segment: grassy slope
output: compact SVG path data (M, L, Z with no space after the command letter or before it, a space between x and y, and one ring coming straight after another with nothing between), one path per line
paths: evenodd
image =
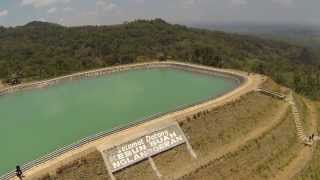
M108 173L105 167L102 157L99 152L95 151L95 152L90 153L84 157L78 159L70 163L65 164L60 167L52 174L47 174L37 179L40 180L50 180L57 179L62 180L83 179L97 180L100 179L108 180L109 178Z
M229 154L222 159L217 160L210 163L186 177L181 178L185 180L198 179L200 178L204 179L270 179L275 174L293 158L299 147L296 142L295 128L291 117L287 116L278 127L269 132L258 139L250 142L244 147L235 153Z
M187 119L182 125L182 127L186 134L190 138L192 146L200 157L205 158L216 148L233 141L249 132L257 126L261 126L265 123L265 117L269 117L276 112L280 102L269 97L256 93L250 93L236 102L227 105L223 107L206 112L200 113ZM84 159L90 158L84 161L90 163L71 163L60 168L59 173L51 178L58 179L79 179L83 173L89 173L88 176L93 179L106 178L107 174L106 172L101 170L104 165L102 160L99 154L94 154L90 156L82 158ZM180 146L155 157L153 157L161 173L168 175L184 170L184 166L195 162L187 151L185 146ZM135 166L130 167L116 174L117 179L154 179L154 175L151 170L150 166L145 161ZM97 169L90 172L87 171L93 168ZM79 160L78 162L82 162L85 160Z
M315 147L314 156L312 161L309 165L309 166L304 169L295 179L298 180L316 180L320 179L320 147L318 143L316 149ZM320 102L314 102L317 109L317 113L318 113L317 117L320 117ZM320 132L320 122L318 118L318 132Z
M203 179L212 179L210 178L219 179L223 178L226 179L269 179L287 165L295 158L302 146L301 144L297 143L295 128L291 114L288 114L287 120L257 141L248 144L237 152L230 155L223 159L223 161L218 161L212 162L203 168L198 170L183 179L197 179L201 177ZM297 179L320 179L319 173L320 163L319 165L320 160L319 149L316 149L315 156L312 161L311 165L300 174ZM307 133L312 133L307 130L311 127L311 122L306 120L311 119L310 112L302 99L303 97L296 95L297 103L300 110L304 125ZM320 109L317 110L320 116Z

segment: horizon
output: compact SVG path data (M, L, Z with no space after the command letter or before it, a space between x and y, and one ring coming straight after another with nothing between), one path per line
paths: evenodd
M302 2L295 0L269 0L265 1L241 0L175 0L171 1L167 0L160 1L152 0L96 0L92 1L76 0L4 0L0 2L0 26L10 27L21 26L33 21L40 21L56 23L66 26L101 25L108 25L121 24L127 21L132 21L138 19L149 19L160 18L168 22L175 24L235 24L271 24L275 25L290 24L320 26L320 13L316 8L320 6L320 2L316 0L311 0L306 2Z
M190 27L205 29L218 28L225 27L229 28L234 27L256 27L260 28L265 27L286 28L297 28L306 29L311 28L320 29L320 25L310 24L289 23L277 23L267 22L263 23L259 22L182 22L178 23L170 22L161 18L157 18L149 19L134 19L130 21L126 21L113 24L91 24L71 25L61 24L58 22L52 22L48 21L36 20L29 21L23 24L20 24L12 26L5 26L0 24L0 27L9 28L11 28L22 27L35 22L42 23L55 24L64 27L70 27L70 28L74 27L95 26L101 26L99 27L108 26L114 26L141 20L144 20L149 21L159 19L163 20L167 23L174 25L180 25Z

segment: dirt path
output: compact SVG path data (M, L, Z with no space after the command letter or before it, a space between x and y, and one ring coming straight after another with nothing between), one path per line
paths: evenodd
M312 147L306 146L301 149L301 150L293 160L291 161L289 165L284 168L274 179L277 180L282 180L291 179L298 173L303 170L304 167L312 160L314 149L315 146ZM317 123L317 119L318 119L316 110L314 104L308 100L304 100L307 106L310 119L311 123L311 129L308 130L311 132L316 132Z
M175 176L168 179L178 179L185 175L186 175L193 172L197 170L197 168L200 168L214 160L223 157L224 155L238 151L241 147L245 146L249 141L256 139L260 137L269 131L270 131L280 123L286 115L290 106L286 103L284 103L280 108L279 106L279 111L276 116L271 116L269 120L264 121L269 123L264 123L246 135L236 140L229 144L223 146L215 150L208 156L199 159L196 163L185 168L183 172L175 172L177 173L173 175Z

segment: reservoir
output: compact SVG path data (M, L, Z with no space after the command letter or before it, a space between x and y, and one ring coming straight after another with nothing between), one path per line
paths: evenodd
M10 170L14 169L17 164L22 164L40 157L61 147L70 144L83 138L104 131L110 131L114 128L127 125L132 122L138 122L149 116L159 113L163 113L175 110L178 106L188 105L219 96L236 88L239 84L236 79L199 73L171 68L154 68L150 69L131 70L114 73L110 75L94 77L85 79L65 82L51 86L46 88L21 91L0 97L0 176Z

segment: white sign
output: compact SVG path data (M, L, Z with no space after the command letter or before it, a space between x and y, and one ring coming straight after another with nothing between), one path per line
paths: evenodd
M170 149L186 142L186 138L183 133L178 124L175 124L170 126L151 133L144 136L128 142L115 147L110 149L105 150L102 152L105 162L107 166L111 172L115 172L138 162L148 158L159 153Z

